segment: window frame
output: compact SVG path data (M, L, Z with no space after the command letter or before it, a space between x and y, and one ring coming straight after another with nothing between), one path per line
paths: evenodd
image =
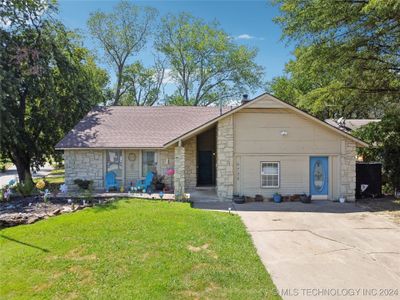
M147 152L153 152L154 154L154 165L157 170L158 168L158 151L156 150L148 149L144 149L140 151L141 155L140 168L141 178L143 178L148 174L144 174L143 170L144 162L144 153Z
M266 189L275 189L280 188L280 179L281 175L280 170L280 161L261 161L260 164L260 184L261 188ZM278 175L277 186L264 186L263 183L263 176L275 176ZM263 164L275 164L277 165L278 173L276 174L263 174Z
M124 185L125 181L125 151L122 149L115 148L105 149L104 160L104 167L105 173L109 172L108 168L109 166L107 159L109 156L107 152L112 151L121 151L121 176L116 175L116 180L121 182L122 185Z

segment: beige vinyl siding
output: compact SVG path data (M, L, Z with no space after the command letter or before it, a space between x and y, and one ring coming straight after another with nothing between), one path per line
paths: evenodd
M235 172L234 189L235 193L252 196L258 193L270 198L276 192L286 195L302 193L309 193L309 162L310 156L327 156L329 160L329 199L339 197L339 183L341 146L343 137L306 118L287 109L279 108L248 108L234 114L234 134ZM261 188L260 163L274 161L280 162L280 188ZM286 131L288 135L282 136L281 131ZM264 102L261 106L267 106Z

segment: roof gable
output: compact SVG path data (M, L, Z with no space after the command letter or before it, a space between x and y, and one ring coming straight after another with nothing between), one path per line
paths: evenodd
M225 113L206 123L170 141L165 145L166 147L171 145L182 139L185 139L191 136L196 134L201 131L205 128L212 125L220 120L241 110L245 108L287 108L315 122L324 127L334 131L335 133L340 135L357 143L358 146L366 147L369 146L367 143L323 121L301 110L294 106L267 93L265 93L258 96L252 100L244 103L241 105L225 112Z

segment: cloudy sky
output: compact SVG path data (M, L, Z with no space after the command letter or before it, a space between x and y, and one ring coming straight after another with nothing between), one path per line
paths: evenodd
M184 11L209 21L217 20L225 31L234 38L237 43L242 43L259 49L259 53L257 58L257 62L264 67L266 72L265 79L269 80L275 76L282 74L285 63L291 58L291 52L293 48L280 40L281 34L281 28L273 22L273 18L278 14L278 9L268 4L268 0L264 1L132 1L138 5L155 7L159 12L160 16L170 13L178 13ZM97 10L106 12L111 10L116 3L115 1L85 1L59 0L59 16L66 26L72 29L78 29L86 36L85 41L85 45L92 50L98 49L97 45L89 37L87 30L86 23L90 13ZM146 64L152 64L151 45L141 54L140 59Z

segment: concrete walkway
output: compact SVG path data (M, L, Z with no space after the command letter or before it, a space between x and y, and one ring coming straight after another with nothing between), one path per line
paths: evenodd
M242 219L252 237L258 253L271 276L278 290L284 299L400 299L400 226L389 221L385 216L368 212L354 204L342 204L325 201L316 201L311 204L295 203L251 203L240 205L229 203L225 206L233 206Z

